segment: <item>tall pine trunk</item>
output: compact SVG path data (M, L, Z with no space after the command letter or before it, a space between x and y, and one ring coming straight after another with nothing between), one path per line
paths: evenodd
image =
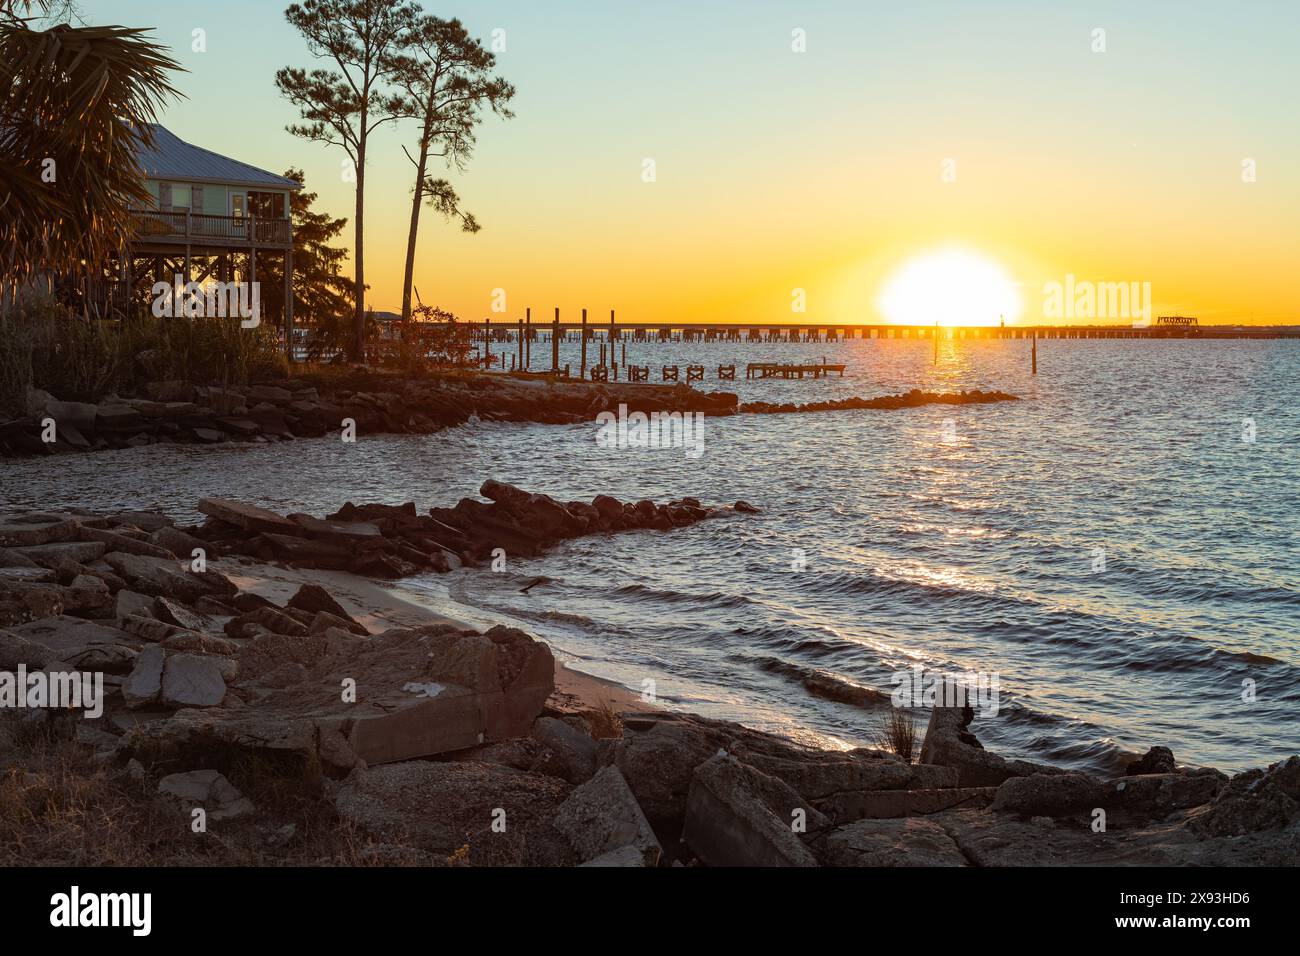
M353 362L364 362L365 332L365 306L364 301L365 291L364 268L364 194L365 172L365 143L363 139L358 148L356 178L355 228L355 286L354 290L355 304L353 352Z
M409 322L412 314L412 301L413 273L420 216L429 145L428 136L422 138L417 170L417 174L411 213L405 264L402 307L403 322Z

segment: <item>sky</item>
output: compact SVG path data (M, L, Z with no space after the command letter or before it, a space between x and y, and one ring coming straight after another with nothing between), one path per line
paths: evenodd
M467 171L446 173L483 229L470 236L425 210L414 280L422 298L467 319L494 318L494 300L512 322L531 306L534 317L618 314L619 321L828 322L926 321L996 323L1011 290L1019 305L1008 323L1055 322L1049 289L1125 282L1149 289L1152 313L1196 315L1202 323L1300 323L1300 111L1300 4L1289 0L1096 2L768 0L481 0L426 3L428 13L461 19L485 43L504 30L498 70L518 88L512 121L487 117ZM273 85L278 67L316 65L276 0L80 0L86 22L148 27L188 71L175 80L186 99L168 106L160 121L184 140L273 171L302 167L321 208L351 218L354 186L344 179L342 150L297 139L284 130L299 118ZM372 142L366 198L368 304L398 312L414 171L401 149L416 133L411 125L385 128ZM192 50L193 30L206 31L206 53ZM1129 324L1129 315L1100 314L1094 322Z

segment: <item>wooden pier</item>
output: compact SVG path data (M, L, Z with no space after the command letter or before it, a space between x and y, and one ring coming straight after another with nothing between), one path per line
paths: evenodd
M1141 340L1179 338L1203 340L1300 338L1300 326L1207 326L1156 320L1149 325L1074 325L958 326L816 323L743 323L725 326L675 322L647 323L604 323L562 322L557 318L545 327L531 324L525 334L534 340L545 336L558 345L558 341L612 341L653 342L780 342L784 343L837 342L858 339L1032 339L1124 339ZM469 323L476 341L488 336L494 341L515 341L517 322L497 319Z
M785 379L797 378L801 379L810 374L815 379L820 378L832 372L836 372L842 377L846 366L842 364L826 364L823 359L822 363L805 364L789 363L749 363L746 367L746 379L763 379L777 377Z
M1192 317L1160 316L1150 324L1112 325L964 326L816 323L739 323L732 325L675 322L619 323L611 309L608 322L589 321L587 310L580 310L580 320L564 322L557 307L549 324L533 323L530 308L520 320L499 319L464 323L471 341L483 343L480 363L491 368L547 372L567 378L572 374L568 365L560 367L560 342L580 344L577 378L617 382L621 364L630 382L649 382L649 366L628 365L628 344L661 342L830 343L858 340L925 340L934 343L936 362L940 341L1027 340L1036 367L1038 340L1095 339L1154 340L1300 339L1300 326L1204 326ZM844 376L844 364L828 364L824 356L820 362L757 362L746 365L746 379L818 379L833 373ZM661 365L661 381L704 381L704 365L690 363L683 380L678 365ZM531 357L532 342L550 341L550 368L533 369ZM718 364L717 379L734 382L736 365ZM513 344L513 348L493 352L493 343ZM588 344L599 359L588 366Z

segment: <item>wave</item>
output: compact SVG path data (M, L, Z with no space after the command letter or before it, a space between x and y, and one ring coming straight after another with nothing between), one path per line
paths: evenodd
M744 607L754 603L744 595L713 592L698 594L673 590L656 589L642 584L631 584L615 589L612 593L619 596L640 600L677 604L696 604L709 607L731 608Z

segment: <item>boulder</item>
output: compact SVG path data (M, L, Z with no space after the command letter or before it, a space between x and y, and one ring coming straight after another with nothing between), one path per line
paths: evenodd
M155 532L163 528L173 526L173 520L165 515L155 512L127 511L109 515L107 519L111 525L128 525L146 532Z
M118 620L119 625L122 629L140 640L155 643L159 643L182 630L174 625L143 614L130 614Z
M695 767L712 757L728 738L723 734L691 721L655 720L644 731L634 731L629 724L616 756L617 765L647 816L655 826L671 830L680 827L685 814L687 797Z
M241 647L235 642L221 637L188 630L178 630L160 641L162 647L170 651L188 651L208 655L233 658L239 653Z
M908 764L894 757L871 751L824 751L801 746L779 736L759 732L734 723L705 719L694 715L658 713L624 715L625 733L614 758L651 822L664 833L682 826L687 795L695 768L723 749L744 763L787 784L807 801L810 807L818 807L847 791L930 789L957 786L957 772L951 768Z
M552 774L575 784L589 780L596 771L597 759L596 742L586 733L561 720L547 716L541 716L535 722L532 729L532 737L548 750L548 754L532 768Z
M226 695L226 685L221 666L215 658L187 653L170 654L166 659L161 682L161 698L163 703L183 707L218 707Z
M1149 749L1145 755L1127 766L1126 775L1166 774L1175 772L1177 768L1172 751L1168 747L1158 746Z
M196 807L203 807L208 823L234 820L255 812L255 806L221 774L215 770L207 769L173 774L163 777L158 783L158 792L173 801L188 816Z
M140 540L111 530L95 528L83 525L78 532L83 541L99 543L113 551L156 558L173 560L177 557L171 551L145 540Z
M304 514L294 514L289 516L291 521L309 538L345 547L351 550L368 550L384 546L385 539L378 525L368 522L356 522L334 521L318 518Z
M1232 777L1222 789L1209 807L1191 822L1197 833L1219 837L1235 837L1254 832L1284 827L1300 818L1300 756L1294 756L1263 769L1253 769Z
M569 840L579 861L585 863L629 847L635 848L644 866L656 866L662 855L662 850L654 833L622 776L614 766L602 769L587 781L574 789L555 814L554 827Z
M816 866L817 862L799 835L825 826L825 819L798 794L782 782L742 763L726 753L719 753L695 769L687 798L683 840L702 861L713 866Z
M23 554L21 550L5 548L0 548L0 568L39 569L43 567L42 565Z
M193 535L172 526L165 526L150 533L149 541L156 546L178 556L188 559L192 558L195 550L200 550L209 558L218 557L220 553L217 547Z
M1034 774L1055 774L1065 772L1058 768L1021 760L1009 760L984 749L969 728L974 716L973 708L967 707L935 707L932 712L920 756L921 763L938 765L955 769L958 776L956 785L962 787L997 786L1009 778Z
M74 538L78 529L78 522L73 516L64 514L29 514L0 514L0 547L22 547L68 541Z
M864 819L835 828L818 842L818 855L823 865L840 867L956 867L969 865L962 851L941 825L928 818L909 818L905 819Z
M165 656L162 648L156 644L146 647L137 655L134 668L123 683L121 689L122 696L129 708L137 708L155 702L161 693L163 668Z
M46 645L19 635L5 629L0 629L0 670L13 671L22 666L32 669L40 669L48 671L65 671L69 669L68 665L57 652Z
M87 564L96 560L103 556L107 549L106 545L101 542L91 541L64 541L23 547L14 549L15 553L20 554L39 566L54 569L65 561L72 561L82 564ZM78 531L84 532L85 528Z
M283 611L271 606L263 606L236 616L226 623L224 630L227 635L234 638L242 638L258 632L249 630L250 626L264 629L273 633L294 636L302 636L307 634L307 627Z
M346 620L324 611L316 613L307 626L307 633L312 634L323 633L332 628L340 628L355 634L364 636L369 633L363 626L350 619Z
M206 594L221 593L221 588L205 578L182 569L181 563L175 560L121 552L108 552L103 560L135 590L154 596L165 597L189 603Z
M98 576L87 574L77 574L63 591L65 607L83 611L93 611L109 607L114 604L114 599L107 584Z
M158 597L154 599L152 611L159 620L192 631L204 631L211 626L211 621L207 617L192 610L179 603L164 597Z
M1209 804L1217 797L1229 780L1224 774L1212 768L1200 768L1174 772L1128 776L1108 782L1109 793L1102 807L1116 806L1123 813L1137 815L1150 819L1159 819L1175 811Z
M95 431L98 406L92 403L53 400L46 403L45 408L46 413L55 419L61 429L65 424L72 426L81 431Z
M360 626L334 597L323 587L313 584L303 584L289 600L286 606L314 613L324 612L346 621L353 625ZM358 633L366 633L363 627Z
M131 431L138 428L142 425L142 417L137 410L124 403L101 404L96 408L95 420L92 428L85 430L92 430L122 433Z
M985 807L993 801L998 788L955 788L903 790L854 790L837 793L816 802L816 807L837 825L863 819L885 819L927 815L951 809Z
M228 499L214 498L201 498L198 504L198 509L201 513L239 527L250 533L266 532L284 535L292 537L299 536L301 532L296 524L287 518L265 509L245 503Z
M603 519L610 520L621 517L623 513L623 503L616 498L606 495L598 495L592 500L592 505Z
M1104 807L1109 788L1096 778L1080 773L1062 773L1053 775L1034 774L1029 776L1009 778L999 786L991 808L996 811L1020 813L1025 816L1065 816L1088 812L1097 807Z
M627 845L578 865L585 867L611 867L644 868L647 864L643 853L637 846Z
M146 595L127 589L122 589L115 594L114 617L121 619L131 616L153 616L154 599Z
M294 394L286 389L269 385L252 385L248 390L247 397L250 403L255 402L267 402L275 404L287 404L294 400Z
M10 628L13 634L48 648L53 658L62 660L79 669L105 671L111 673L126 673L132 668L140 642L129 634L117 628L75 617L59 615Z
M526 735L553 689L553 661L548 647L517 630L497 627L484 634L438 625L410 630L394 629L367 639L335 627L322 634L293 637L267 633L252 640L240 651L238 688L256 696L256 707L179 712L163 726L149 729L159 744L185 748L211 739L257 749L293 752L335 770L347 770L361 763L373 765L466 749L480 744ZM307 677L282 687L269 687L261 680L288 664L300 664Z

